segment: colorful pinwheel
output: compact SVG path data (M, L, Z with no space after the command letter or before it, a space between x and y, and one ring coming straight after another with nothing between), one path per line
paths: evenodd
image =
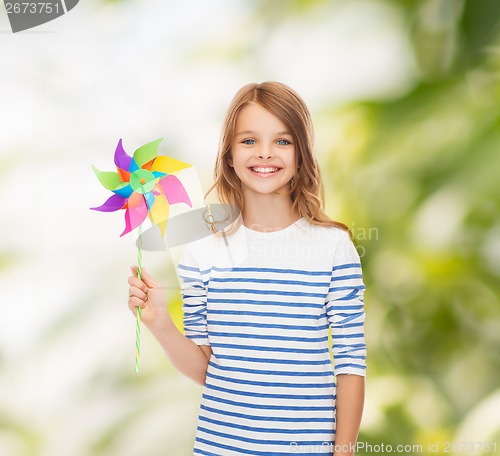
M125 229L120 236L125 235L142 224L148 215L152 223L159 226L163 237L169 212L169 205L182 202L192 207L189 197L180 180L172 174L192 165L166 156L157 156L158 144L164 139L160 138L137 149L131 157L124 151L121 138L116 148L114 160L118 172L103 172L93 167L94 172L103 186L114 193L102 206L90 209L105 212L113 212L125 208Z
M158 145L164 139L160 138L137 149L131 157L124 151L121 138L115 150L114 161L118 172L102 172L92 166L97 177L103 186L114 193L103 205L90 209L103 212L114 212L125 208L125 228L120 237L139 227L138 248L138 276L142 278L142 264L141 241L142 229L141 225L148 216L152 223L160 228L163 237L169 213L169 205L183 202L192 207L191 201L181 181L173 174L192 165L166 156L157 156ZM140 329L141 309L137 307L136 334L136 371L139 372L140 348Z

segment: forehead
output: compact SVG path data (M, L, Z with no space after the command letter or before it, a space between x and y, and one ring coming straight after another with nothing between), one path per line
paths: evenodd
M259 104L252 102L244 106L239 113L236 120L236 129L235 133L237 134L242 131L252 131L262 133L289 133L287 127L281 120L268 110Z

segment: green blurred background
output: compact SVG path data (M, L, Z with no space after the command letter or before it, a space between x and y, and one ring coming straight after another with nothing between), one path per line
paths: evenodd
M194 164L203 189L209 188L223 114L236 89L251 81L278 80L298 90L310 107L316 129L317 153L325 183L328 215L347 224L357 237L366 280L368 367L366 404L359 441L375 447L359 454L382 453L381 445L409 445L398 454L483 454L486 446L451 446L449 442L492 442L500 453L500 2L496 0L349 0L197 1L135 0L104 2L88 0L55 21L28 32L11 35L3 5L0 10L1 213L0 274L2 316L0 322L0 456L187 456L192 448L201 388L176 373L152 338L144 330L141 374L134 373L134 321L126 306L128 267L136 261L133 238L119 239L123 218L88 211L108 196L93 175L89 164L111 171L114 147L121 136L128 152L157 137L166 137L160 151ZM181 327L181 303L168 251L145 253L146 265L168 288L171 311Z

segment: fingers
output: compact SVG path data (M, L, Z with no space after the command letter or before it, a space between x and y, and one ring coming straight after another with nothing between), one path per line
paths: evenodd
M161 284L155 280L153 278L149 273L146 268L143 267L141 270L142 281L147 285L147 287L153 288L157 288L161 287ZM138 266L134 265L130 268L134 277L138 278L140 280L138 276Z
M128 301L129 305L130 308L133 309L137 307L144 308L147 306L147 302L135 296L131 296Z
M131 267L131 271L133 275L128 278L129 288L129 294L128 305L131 311L135 314L137 307L144 308L147 304L147 294L148 288L142 280L137 277L138 269L135 265Z
M147 286L152 288L156 288L160 287L160 284L152 278L146 269L147 268L142 268L142 278L144 282Z
M130 286L129 291L129 297L136 297L141 300L143 301L147 301L147 289L146 292L142 289L136 286Z
M128 306L135 316L137 313L137 308L143 309L148 306L148 292L153 288L160 288L161 284L155 281L143 267L141 271L141 279L138 275L138 267L135 265L130 268L132 274L129 278L128 276L129 292Z
M134 315L136 315L137 311L137 307L138 308L144 309L146 307L147 303L144 301L134 296L130 297L129 296L128 305L129 309L131 310Z
M143 293L147 293L148 289L148 288L145 283L136 276L131 276L128 278L128 282L130 286L130 287L134 287L142 291Z

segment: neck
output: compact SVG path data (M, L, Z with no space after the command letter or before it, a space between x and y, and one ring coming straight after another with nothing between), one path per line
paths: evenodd
M244 225L256 231L275 231L280 230L289 226L298 220L300 216L297 210L292 210L292 204L289 194L252 194L251 197L244 195L245 204L242 216Z

